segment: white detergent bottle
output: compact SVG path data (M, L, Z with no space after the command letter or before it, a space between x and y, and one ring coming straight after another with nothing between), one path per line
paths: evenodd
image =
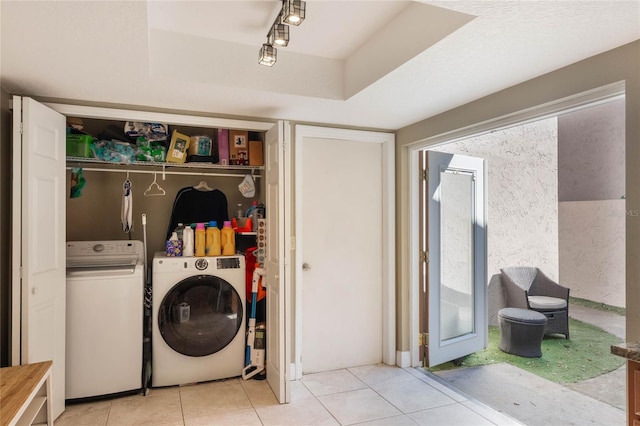
M186 224L183 233L183 256L194 256L194 231L192 227Z

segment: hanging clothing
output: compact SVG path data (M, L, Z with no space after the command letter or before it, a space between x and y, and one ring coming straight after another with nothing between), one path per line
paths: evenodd
M223 222L229 220L228 208L226 195L221 191L216 189L211 191L201 191L192 187L186 187L179 190L174 201L169 224L167 230L166 239L168 240L179 223L188 224L202 222L217 221L219 229L223 226Z

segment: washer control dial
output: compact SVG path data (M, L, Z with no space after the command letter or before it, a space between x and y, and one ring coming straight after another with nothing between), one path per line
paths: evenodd
M204 258L197 258L195 262L195 268L201 271L205 270L208 268L209 264L208 260Z

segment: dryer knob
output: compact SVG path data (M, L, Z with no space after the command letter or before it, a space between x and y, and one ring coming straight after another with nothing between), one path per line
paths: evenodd
M208 260L204 258L197 258L195 262L195 268L201 271L204 270L208 268Z

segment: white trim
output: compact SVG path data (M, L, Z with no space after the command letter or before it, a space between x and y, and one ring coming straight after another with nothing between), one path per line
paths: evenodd
M409 342L410 344L411 366L416 367L421 366L418 339L420 331L420 324L419 320L420 310L420 280L419 261L420 244L418 232L420 228L419 209L420 211L419 158L419 153L422 149L407 149L407 161L409 168L410 179L408 183L409 193L409 222L408 234L410 237L409 245L410 245L408 256L409 260L409 271L410 295L409 302L410 322L409 326L410 330Z
M401 368L407 368L412 367L411 362L411 353L408 351L397 351L396 354L396 365L400 367Z
M416 141L406 146L411 150L423 148L457 141L512 127L517 126L555 116L580 109L590 107L625 97L625 82L621 81L547 103L474 124L468 126Z
M16 366L21 364L21 319L22 307L21 303L22 293L21 286L22 230L22 136L20 131L22 124L22 98L18 96L13 96L12 104L13 110L13 154L12 159L13 163L12 180L12 237L11 295L11 344L10 365Z
M185 115L168 113L98 107L52 103L45 103L43 104L66 116L103 119L108 120L139 121L165 123L187 126L213 128L238 129L252 131L266 131L271 129L276 124L272 122L261 122L200 116Z
M419 224L418 220L419 206L416 200L418 192L416 188L419 177L418 162L419 151L439 145L473 137L495 131L544 119L568 112L612 101L625 96L625 81L621 81L563 98L540 105L528 108L454 130L415 141L406 145L409 186L408 212L404 215L410 225L408 231L410 292L409 297L410 323L410 333L409 340L411 357L413 366L420 366L418 342L419 322L419 275L417 254L419 250Z
M350 140L364 142L381 143L383 151L382 165L383 179L383 204L386 208L383 212L383 305L382 309L383 339L383 363L390 365L396 365L395 341L396 339L395 252L395 134L387 133L300 125L295 125L295 157L294 164L302 164L302 151L298 149L304 138L317 138ZM302 328L303 321L302 302L302 292L298 290L298 283L302 282L302 262L300 246L301 242L298 239L295 260L295 264L291 266L294 272L296 286L295 291L295 322L296 326L294 363L296 363L296 379L302 379ZM295 181L296 191L303 186L301 168L295 167ZM302 212L301 197L295 197L295 212ZM301 235L301 221L295 220L295 235Z

